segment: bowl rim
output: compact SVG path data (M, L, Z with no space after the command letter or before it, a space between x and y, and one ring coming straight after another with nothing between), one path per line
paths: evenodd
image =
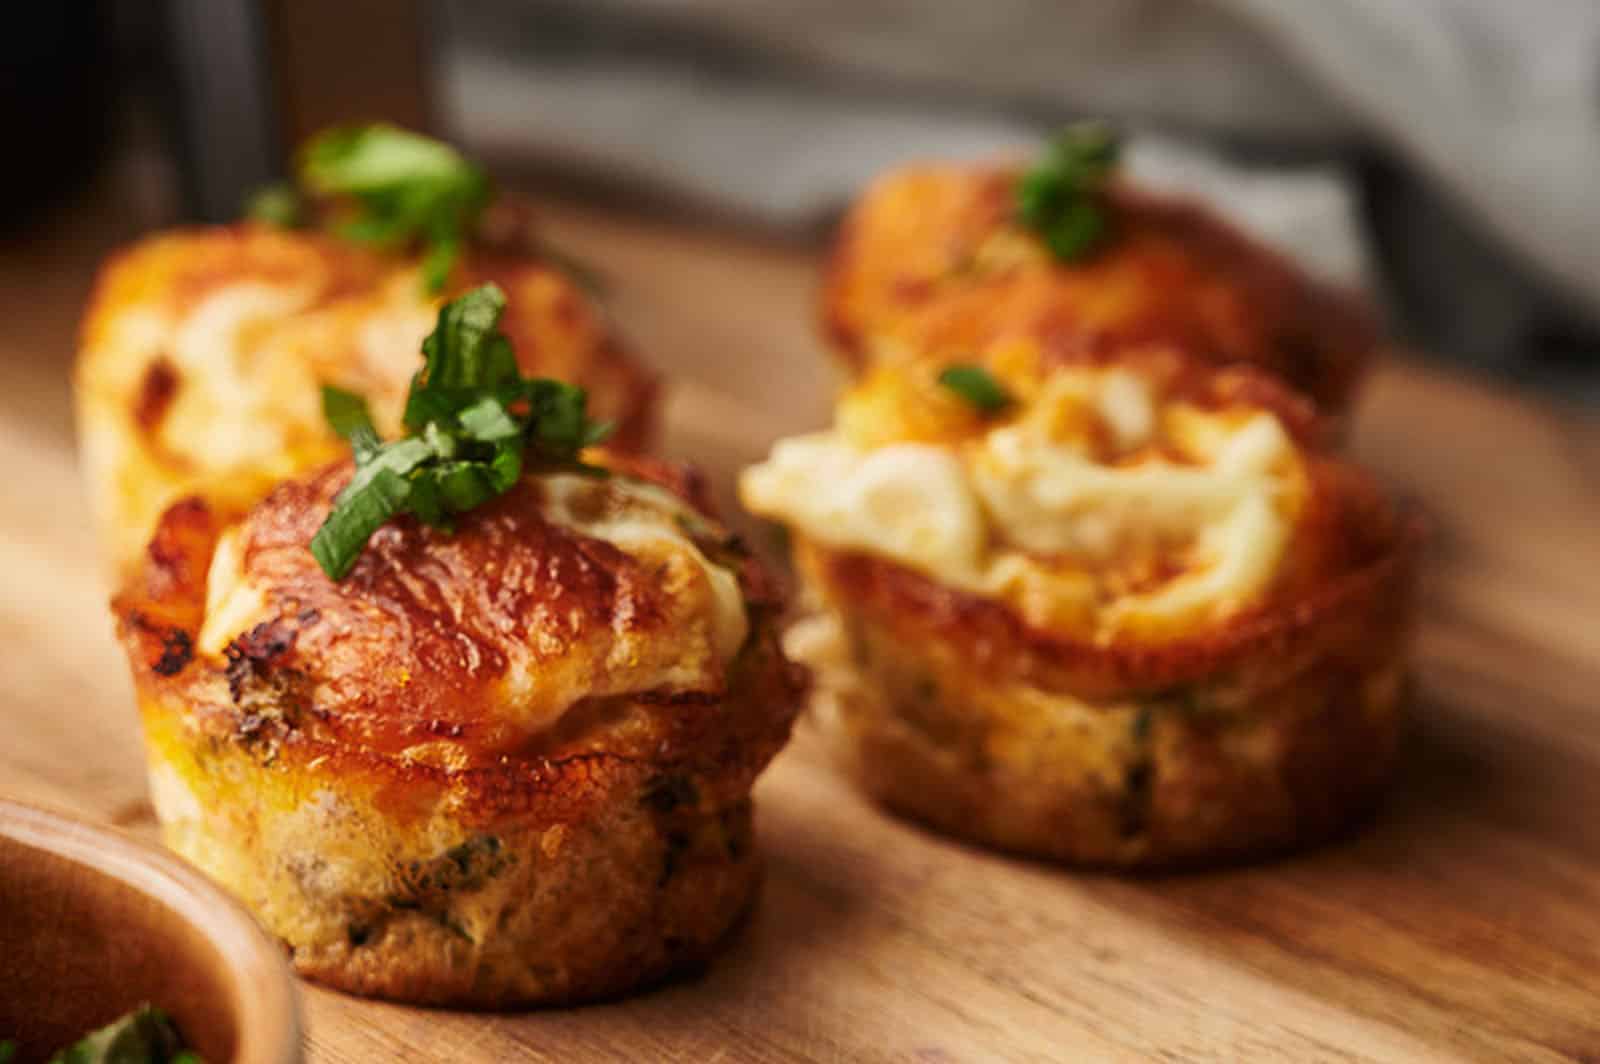
M7 797L0 797L0 835L27 848L48 852L120 882L167 909L199 931L223 957L232 982L231 1005L237 1015L237 1044L231 1064L299 1064L303 1059L298 993L284 953L239 902L180 858L113 828Z

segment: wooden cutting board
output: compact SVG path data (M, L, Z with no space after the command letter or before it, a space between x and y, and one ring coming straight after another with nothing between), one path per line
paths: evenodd
M619 1004L509 1016L424 1012L304 988L313 1061L702 1060L1600 1060L1600 425L1407 364L1376 373L1355 426L1353 450L1432 511L1439 534L1428 566L1411 739L1388 810L1357 837L1314 853L1230 871L1137 879L1084 874L986 854L890 819L867 805L832 772L805 725L757 789L768 882L756 911L709 974ZM0 251L0 790L153 834L129 689L111 638L72 454L65 372L74 321L115 218L72 218L59 239ZM551 218L555 240L605 269L619 323L677 383L668 400L667 448L709 466L726 494L730 474L779 435L824 421L831 375L810 332L814 256L669 224L563 209Z

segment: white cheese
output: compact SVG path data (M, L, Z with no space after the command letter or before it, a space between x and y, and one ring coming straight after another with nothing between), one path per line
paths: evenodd
M1130 451L1148 442L1154 432L1156 421L1154 398L1147 383L1130 371L1123 369L1113 369L1103 375L1095 407L1103 423L1109 428L1119 451Z
M178 323L171 338L170 355L183 383L161 423L162 440L171 451L192 457L210 469L228 468L282 452L287 445L283 424L304 424L316 417L318 390L307 369L294 359L275 358L261 343L269 325L306 307L313 295L306 286L278 286L257 282L241 282L212 292Z
M208 570L204 619L197 641L197 649L203 656L220 657L228 645L238 636L267 619L267 602L260 588L245 578L237 529L228 529L219 539Z
M839 547L866 549L911 562L928 571L952 573L968 572L977 564L985 542L984 518L959 460L946 449L930 445L900 444L864 452L850 446L834 433L822 433L779 441L768 461L745 470L740 487L744 504L756 513L778 518L802 528L815 539Z
M661 486L617 475L603 480L577 474L554 474L539 478L544 492L543 514L547 520L589 537L604 540L631 554L647 550L677 554L687 559L701 575L709 588L712 607L711 625L716 653L724 663L733 660L748 635L748 621L743 594L736 574L709 561L684 531L704 528L707 522L691 507ZM605 506L595 507L575 504L598 493L605 497Z
M1047 395L1022 419L958 445L895 444L875 449L855 448L837 431L780 441L767 461L748 469L741 480L741 499L757 514L788 523L820 545L880 554L955 587L1009 600L1039 624L1086 618L1106 638L1121 630L1170 631L1239 609L1266 591L1288 546L1291 522L1284 501L1295 466L1293 445L1277 420L1264 412L1236 422L1188 407L1174 423L1189 440L1178 440L1193 463L1152 456L1118 465L1096 460L1085 438L1062 436L1060 410ZM1099 385L1086 394L1076 374L1052 388L1056 404L1088 402L1119 454L1133 452L1153 439L1159 415L1148 385L1127 370L1110 370L1091 378ZM1121 593L1099 607L1093 573L1136 549L1153 549L1183 558L1183 571L1152 590Z

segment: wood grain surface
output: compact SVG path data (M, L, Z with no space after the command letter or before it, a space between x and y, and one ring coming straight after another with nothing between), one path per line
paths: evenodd
M1393 797L1381 817L1347 842L1260 866L1142 880L1086 875L983 853L880 815L840 782L805 727L757 789L768 880L757 910L707 975L616 1004L507 1017L416 1011L304 988L312 1060L329 1062L575 1060L1600 1060L1600 424L1412 365L1392 363L1373 376L1354 429L1353 450L1431 510L1439 531L1427 571L1410 740ZM68 220L60 234L0 251L0 640L0 791L153 833L124 664L114 650L73 458L64 372L93 261L129 223L91 211ZM814 256L685 227L564 209L551 216L553 238L604 269L618 321L676 382L668 403L668 450L707 464L726 493L729 474L779 435L823 421L831 374L810 332Z

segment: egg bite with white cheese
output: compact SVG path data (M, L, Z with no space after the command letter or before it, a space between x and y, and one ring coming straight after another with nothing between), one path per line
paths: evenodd
M1051 366L1025 338L994 344L973 363L940 367L922 359L878 363L842 397L832 429L782 441L740 481L744 505L787 528L802 586L803 615L785 637L789 655L814 671L813 716L852 775L883 805L947 832L1012 852L1117 868L1189 864L1260 854L1328 837L1375 806L1398 745L1416 529L1363 473L1325 454L1326 424L1310 405L1258 370L1220 369L1160 347L1124 352L1116 361Z
M780 652L775 624L780 602L766 573L706 512L692 477L646 461L588 451L584 468L531 470L506 493L438 528L402 515L376 531L342 581L330 580L306 548L352 473L348 460L284 481L252 507L192 495L165 510L137 570L113 604L145 727L151 794L168 845L239 896L286 945L299 973L349 992L417 1003L480 1007L558 1004L616 996L705 961L748 905L759 881L749 797L753 780L785 741L801 696L801 677Z
M840 227L822 290L820 313L824 333L845 365L857 373L881 358L913 352L937 362L960 359L1002 337L1026 336L1051 362L1096 361L1132 345L1174 346L1218 365L1245 364L1277 374L1331 415L1344 413L1381 338L1372 315L1359 299L1311 277L1282 255L1259 244L1204 206L1152 193L1120 177L1095 194L1099 236L1065 259L1022 216L1020 198L1029 169L1019 164L913 166L880 176L849 211Z
M421 342L448 297L490 281L509 296L503 324L525 372L569 381L588 390L591 410L616 424L611 446L625 450L644 448L652 433L656 380L633 356L591 298L567 270L506 240L476 243L464 252L444 290L429 292L421 253L372 249L325 232L245 222L234 225L177 230L148 237L114 256L100 272L82 326L74 379L80 450L93 511L110 568L120 577L137 564L159 514L175 499L196 491L237 504L253 502L281 478L318 467L342 453L342 445L322 419L321 388L327 384L368 396L380 431L397 432Z

